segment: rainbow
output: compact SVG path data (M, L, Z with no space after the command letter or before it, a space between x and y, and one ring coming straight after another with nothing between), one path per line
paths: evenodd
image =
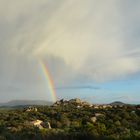
M55 89L53 81L49 72L49 70L47 64L42 61L40 61L40 64L43 72L45 76L46 81L47 79L48 86L53 103L54 102L56 102L57 98Z

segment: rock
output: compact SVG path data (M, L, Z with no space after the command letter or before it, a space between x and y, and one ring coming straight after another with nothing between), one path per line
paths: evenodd
M94 124L97 120L97 118L96 117L92 117L91 120Z
M48 125L48 129L51 129L51 126L49 122L47 123Z
M38 129L43 129L43 125L42 127L43 121L39 120L34 120L36 121L32 121L31 124L34 125L34 126L40 128Z
M44 128L51 129L52 129L51 126L51 125L48 121L47 123L43 123L41 124Z
M72 98L69 102L80 104L83 102L79 99L77 98L73 99Z
M38 111L37 108L33 107L28 107L30 108L26 109L26 112L29 112L33 111L37 112Z
M96 117L103 116L105 115L100 113L95 113L95 115Z

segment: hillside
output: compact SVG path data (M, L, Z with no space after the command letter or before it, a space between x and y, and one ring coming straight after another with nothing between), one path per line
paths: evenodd
M120 105L125 105L125 103L118 101L114 101L116 102L112 102L110 105L116 106L117 105L122 106Z
M21 109L5 110L0 110L0 140L23 140L21 139L32 140L30 139L38 140L42 139L47 140L80 140L84 139L93 140L132 140L130 139L136 140L140 140L140 106L138 105L133 106L125 105L97 105L93 105L87 102L83 101L79 99L73 99L68 101L62 100L58 101L50 106L33 106Z

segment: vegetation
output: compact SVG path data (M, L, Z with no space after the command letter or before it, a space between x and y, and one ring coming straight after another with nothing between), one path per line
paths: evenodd
M0 110L0 140L83 140L87 140L85 139L92 140L133 140L140 140L140 105L131 106L133 105L114 105L105 106L101 105L99 106L93 105L93 106L87 103L80 101L77 102L77 100L65 101L62 100L51 106L38 106L30 108L23 108L8 110L3 110L5 109ZM41 129L38 125L34 126L32 122L38 120L42 120ZM47 125L49 121L51 128L50 130Z

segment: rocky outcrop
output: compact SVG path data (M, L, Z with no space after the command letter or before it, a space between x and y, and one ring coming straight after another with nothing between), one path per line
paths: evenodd
M29 112L33 111L37 112L38 111L36 107L29 107L24 111Z
M39 128L39 129L48 128L46 129L51 129L51 124L49 122L45 123L41 120L34 120L36 121L32 121L31 124L32 125Z
M75 104L77 107L78 108L85 107L83 106L93 107L93 105L88 103L88 102L83 101L78 98L74 98L76 99L72 99L68 101L63 99L59 101L58 101L51 106L56 107L61 105L65 105L63 106L71 104Z
M82 102L80 99L76 98L74 99L72 99L68 102L74 103L81 104Z
M43 125L42 127L43 121L39 120L34 120L36 121L32 121L31 124L34 125L34 126L40 128L38 129L43 129Z

